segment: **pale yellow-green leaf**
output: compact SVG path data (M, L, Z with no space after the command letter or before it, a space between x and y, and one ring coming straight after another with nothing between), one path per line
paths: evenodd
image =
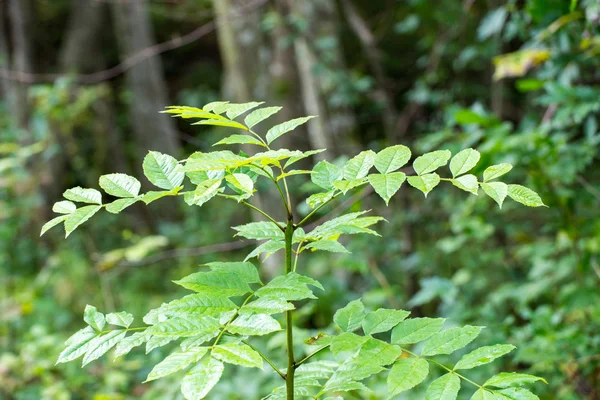
M308 116L306 117L296 118L282 123L274 126L267 131L266 138L269 145L275 140L285 134L293 130L299 126L306 123L306 122L315 117L313 116Z
M426 174L434 171L440 167L446 165L451 156L451 152L447 150L438 150L436 151L430 152L416 158L413 163L413 168L418 175Z
M103 207L99 206L86 206L78 209L71 214L69 214L65 220L65 227L66 237L68 237L75 229L88 220Z
M63 214L69 214L75 211L77 207L76 206L73 202L69 201L60 201L53 204L52 210L53 212Z
M501 163L503 164L493 165L487 168L484 172L484 182L487 182L491 180L499 177L511 171L513 167L511 164L505 163Z
M387 378L388 393L389 397L395 396L416 386L425 380L429 372L429 365L426 360L418 358L404 358L395 362Z
M468 175L463 175L458 177L451 180L452 184L460 189L477 195L479 187L478 181L476 176L471 174L466 174Z
M377 170L382 174L388 174L391 172L395 171L405 165L411 159L411 152L409 148L403 145L396 145L384 149L377 154L374 165Z
M456 177L465 173L469 171L476 166L480 158L480 154L478 151L471 148L462 150L458 153L451 159L450 164L450 169L453 177Z
M153 151L150 151L145 157L143 163L143 170L145 175L151 183L160 188L168 190L174 190L182 184L184 177L184 173L178 170L178 163L176 159L169 155Z
M524 205L531 207L536 207L545 206L542 200L538 194L532 190L520 185L512 184L508 186L508 196L514 200Z
M101 176L99 179L99 185L105 192L113 196L125 198L136 197L139 193L142 184L135 178L125 174L116 173Z
M508 187L505 183L499 182L491 182L487 183L482 183L481 186L484 192L496 202L499 206L501 208L504 201L508 193Z
M423 192L426 198L428 193L440 183L440 176L436 173L427 174L418 176L409 176L407 180L410 185Z
M248 128L239 122L221 119L212 119L208 120L202 120L194 123L191 125L204 125L219 126L235 128L244 130L248 131Z
M402 172L393 172L385 174L372 174L368 176L369 182L377 194L384 200L387 206L392 196L396 194L406 179L406 175Z
M66 199L77 202L80 202L92 204L102 204L102 197L100 192L94 189L86 189L79 187L75 187L64 191L63 195Z

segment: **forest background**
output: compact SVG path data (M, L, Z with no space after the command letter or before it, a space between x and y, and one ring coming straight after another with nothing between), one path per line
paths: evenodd
M141 160L150 149L182 157L194 151L209 151L220 128L194 127L157 112L169 104L199 106L214 100L260 101L283 106L280 121L303 115L319 115L296 133L282 138L282 147L328 150L320 155L343 163L345 155L402 143L421 153L442 147L455 151L472 146L481 151L484 166L504 162L515 164L510 179L538 191L549 208L531 210L508 203L501 209L490 199L440 187L423 202L422 193L402 190L387 209L364 188L335 206L334 215L364 206L378 210L389 221L379 229L385 239L357 238L344 243L353 254L311 255L307 262L311 271L330 289L314 306L303 308L296 322L309 333L327 329L334 311L363 293L366 305L409 308L414 316L443 316L454 322L488 326L477 344L512 343L518 347L514 355L489 367L544 376L549 384L535 389L542 399L579 400L600 399L600 180L598 169L600 90L600 3L596 0L298 0L0 0L0 399L178 399L177 377L141 385L150 368L168 353L168 347L156 349L145 359L142 351L114 362L107 357L82 370L76 363L54 365L65 339L81 325L81 313L87 303L101 306L104 312L125 309L139 314L181 294L169 281L195 271L199 264L216 260L242 260L250 244L232 237L231 227L258 217L225 203L192 208L175 201L132 207L119 218L109 215L86 225L66 242L57 232L38 238L41 225L51 217L51 206L69 186L95 187L99 175L116 171L141 177ZM210 399L255 399L268 393L273 385L268 375L255 371L236 371L216 387ZM277 268L283 260L274 255L261 262L267 271ZM307 195L316 189L308 179L299 189ZM418 389L404 398L422 399ZM264 345L281 346L281 336ZM268 194L260 199L267 207L273 199ZM306 204L295 204L298 212L306 212ZM372 399L380 398L374 381Z

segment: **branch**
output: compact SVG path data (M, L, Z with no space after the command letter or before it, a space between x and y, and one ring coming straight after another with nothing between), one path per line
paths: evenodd
M285 374L282 373L263 353L254 346L244 339L242 342L248 346L258 353L278 374L281 378L285 380L286 378Z

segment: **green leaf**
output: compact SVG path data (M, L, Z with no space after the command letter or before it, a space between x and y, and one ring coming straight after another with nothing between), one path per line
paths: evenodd
M389 397L392 397L416 386L425 380L429 372L429 366L427 360L416 358L405 358L397 361L393 366L388 376L387 381L388 391Z
M426 400L456 400L461 384L460 378L456 375L452 373L449 373L442 376L431 383L426 393Z
M386 203L387 206L392 196L396 194L406 179L406 175L402 172L393 172L388 174L372 174L368 176L368 180L371 185L375 191Z
M467 174L451 180L452 184L460 189L477 195L479 187L477 177L471 174Z
M520 185L512 184L508 186L508 196L514 200L524 205L531 207L535 207L546 206L538 194L532 190Z
M146 347L145 352L147 354L151 352L153 350L157 348L162 347L168 344L173 341L178 339L178 336L174 335L172 336L153 336L149 337L146 343Z
M505 163L494 165L489 167L485 170L483 175L485 183L491 180L499 177L511 171L513 167L511 164Z
M47 231L61 223L66 220L67 216L66 215L62 215L57 217L56 217L46 223L42 226L40 236L44 235Z
M77 359L87 351L90 343L99 334L90 325L85 328L80 330L70 337L66 342L67 347L60 353L56 363L65 363Z
M85 206L78 209L71 214L69 214L65 220L65 227L66 237L68 237L75 229L88 220L102 208L101 206Z
M116 197L127 198L138 196L141 186L140 181L135 178L125 174L117 173L114 174L104 175L99 178L99 185L105 192Z
M497 396L493 393L489 391L482 388L478 390L477 390L471 398L471 400L499 400Z
M198 316L193 316L189 318L183 318L177 317L168 319L158 323L146 329L146 332L154 336L165 337L184 337L199 336L213 333L218 330L220 325L218 320L209 316L202 315Z
M203 106L202 109L205 111L212 112L216 114L220 114L226 111L230 105L231 104L227 101L214 101L216 102L211 102Z
M351 332L346 332L334 337L331 341L330 351L334 354L337 355L344 352L356 352L366 343L369 338L368 336L363 336L357 335Z
M366 177L368 174L369 170L373 167L375 159L376 154L370 150L366 150L368 151L363 151L348 161L346 163L343 168L343 175L345 179L350 180L360 179Z
M308 197L306 200L307 205L312 209L313 209L329 201L334 197L335 191L331 191L329 192L323 192L314 194Z
M341 179L343 175L343 170L337 166L326 161L319 161L313 169L313 174L311 175L311 179L313 183L322 188L329 191L334 189L333 182Z
M261 221L259 222L254 222L238 226L232 228L238 232L235 236L241 236L250 239L262 240L271 239L284 239L284 234L281 228L272 222L268 221Z
M418 175L423 175L434 171L440 167L446 165L451 156L451 152L447 150L437 150L423 155L416 158L413 164L413 168Z
M206 357L189 372L185 376L182 381L181 390L186 400L199 400L205 398L206 396L218 382L222 375L224 368L223 363L211 357Z
M247 126L251 128L273 115L280 111L283 108L275 106L276 107L266 107L258 109L253 111L245 117L244 121Z
M248 285L248 282L238 275L234 273L229 273L223 270L218 271L200 272L192 274L180 280L173 282L186 288L197 292L219 294L226 296L238 296L243 295L251 291Z
M106 315L106 322L109 324L119 326L126 328L129 328L134 319L134 316L127 312L123 311L121 312L110 313Z
M90 326L97 331L102 331L105 325L105 315L99 312L96 307L90 305L86 305L83 318L86 323Z
M123 199L118 199L106 205L106 210L111 213L116 214L117 214L126 208L130 206L139 201L140 201L140 198L121 198Z
M252 263L248 262L213 262L205 264L213 271L221 271L225 273L234 274L241 278L244 281L248 283L262 283L257 269Z
M252 179L248 175L240 173L234 173L225 177L226 181L236 188L243 192L249 193L253 193L254 187L254 183Z
M246 257L244 261L246 261L254 257L256 257L266 252L265 258L267 258L272 254L280 250L285 248L285 242L281 240L270 240L265 242L256 248Z
M539 400L539 397L528 390L523 388L508 388L502 389L496 392L498 400Z
M218 126L235 128L240 129L247 131L248 129L247 127L242 124L238 122L234 121L219 119L210 119L208 120L202 120L194 123L191 125L203 125Z
M143 170L145 175L151 183L160 188L168 190L173 190L177 188L182 184L185 174L178 170L178 161L170 155L164 154L154 151L150 151L145 157L143 161Z
M102 203L101 193L94 189L86 189L79 187L75 187L64 191L63 196L68 200L92 204L96 204L101 205Z
M219 145L242 144L249 144L261 146L266 147L261 141L256 138L252 136L246 135L234 134L217 142L213 146Z
M151 337L145 332L137 332L132 335L125 338L118 343L115 350L115 358L122 356L129 353L133 348L139 346L148 340Z
M125 330L115 330L103 335L98 336L90 341L87 347L86 353L83 359L82 366L84 366L97 359L103 355L119 342L124 339L127 333Z
M303 247L307 248L305 249L319 250L337 253L350 253L344 246L335 240L317 240L319 241L312 242Z
M228 343L230 344L216 345L212 351L212 356L220 361L245 367L251 367L262 368L263 360L259 354L248 346L243 344Z
M141 196L141 199L146 205L159 199L168 196L175 196L180 191L183 186L181 186L169 191L152 191L148 192Z
M485 382L483 386L490 386L502 388L505 388L513 386L521 386L527 384L533 383L539 381L545 382L544 379L533 375L518 373L500 373L493 376Z
M53 204L52 210L53 212L63 214L69 214L75 211L77 207L76 206L75 204L70 201L60 201Z
M306 122L315 117L313 116L308 116L306 117L296 118L282 123L274 126L267 131L266 138L269 145L275 140L285 134L293 130L299 126L306 123Z
M422 353L423 356L429 356L441 354L450 354L459 349L463 348L474 340L480 333L483 328L478 326L468 326L451 328L436 334L425 342Z
M293 304L286 301L286 300L278 298L271 298L268 297L264 298L260 298L248 303L238 310L240 315L253 314L273 314L282 313L286 311L292 310L295 308Z
M436 173L429 174L418 176L408 176L408 182L410 185L423 192L426 198L428 193L440 183L440 176Z
M208 351L208 347L196 347L183 352L176 352L172 353L159 363L155 365L147 377L146 382L161 378L169 375L187 367L191 364L198 362Z
M341 180L332 182L333 186L344 194L345 194L349 191L357 187L367 183L367 179L365 178L359 178L361 179L345 180Z
M458 153L451 159L450 164L450 169L453 177L456 177L465 173L469 171L476 166L480 159L480 154L478 151L471 148L462 150Z
M377 170L382 174L388 174L404 166L411 158L411 152L409 148L403 145L396 145L384 149L377 154L374 165Z
M496 202L499 206L501 208L504 201L508 193L508 187L505 183L499 182L492 182L488 183L482 183L481 186L484 192Z
M367 314L362 322L363 331L367 335L385 332L393 328L406 318L411 313L403 310L383 309L383 308Z
M441 330L445 321L443 318L413 318L401 322L392 330L391 343L398 344L412 344L420 342L429 338Z
M347 332L351 332L361 327L361 324L365 316L364 306L360 298L347 304L344 308L337 310L335 314L333 319L336 324L342 331Z
M264 104L264 102L247 102L249 103L235 104L230 104L226 112L227 117L231 119L235 119L240 115L252 109Z
M184 195L184 200L188 205L192 205L201 206L211 199L216 196L219 191L222 181L221 179L210 179L205 181L198 185L196 189L192 192L186 192Z
M290 301L296 301L309 298L314 299L316 298L311 290L306 285L311 285L323 290L322 285L317 281L311 278L292 272L285 275L281 275L276 277L264 286L257 290L254 294L258 297L278 298Z
M278 321L277 321L269 315L263 314L248 314L244 315L239 315L226 329L231 333L246 336L260 336L281 330L281 326Z
M276 179L278 181L284 178L291 176L300 175L304 175L311 174L314 172L311 170L291 170L287 172L279 175L278 175Z
M506 344L500 344L498 345L481 347L463 356L458 362L454 368L454 370L469 369L482 365L490 363L496 359L505 355L515 349L515 346Z
M222 313L237 309L236 305L230 299L223 295L202 293L195 293L162 305L159 310L165 315L175 317L175 316L184 317L192 315L208 315L217 317Z
M296 162L303 159L323 152L327 150L325 149L318 149L316 150L312 150L303 152L299 155L290 157L286 163L284 169L286 169Z

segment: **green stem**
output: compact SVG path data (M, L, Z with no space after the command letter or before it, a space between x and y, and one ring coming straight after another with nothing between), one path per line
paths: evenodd
M295 364L296 367L298 367L311 358L329 347L329 345L326 345L322 347L308 355L304 358Z
M239 316L239 308L230 319L224 326L223 328L215 340L212 346L216 346L226 331L227 327ZM252 298L254 297L254 293L252 293L246 298L240 307L241 308Z
M465 381L470 383L475 386L481 389L483 387L475 382L467 378L448 367L432 359L420 356L408 350L404 349L401 349L405 352L417 358L422 358L427 361L436 365L450 373L454 374Z
M322 208L338 197L341 192L340 193L333 195L331 199L328 200L316 208L303 218L296 226L299 227L301 226L306 222L317 212Z
M284 228L274 219L269 215L257 207L245 201L241 201L243 202L241 203L261 214L269 220L275 224L281 229L283 230Z
M286 386L287 400L294 400L294 384L295 364L293 342L293 331L292 310L286 312L286 326L287 348L288 367L286 374ZM293 217L289 214L285 234L285 270L286 274L292 272L292 243L294 231Z
M277 372L280 377L285 380L286 378L285 374L284 374L275 366L273 362L269 359L259 350L254 346L248 342L244 340L242 342L251 348L259 354L274 370L276 372Z

